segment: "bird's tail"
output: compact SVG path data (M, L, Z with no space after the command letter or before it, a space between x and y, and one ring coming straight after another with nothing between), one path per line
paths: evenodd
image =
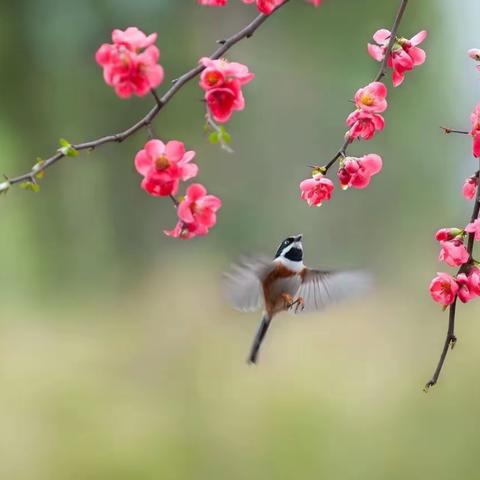
M248 359L248 363L256 364L257 360L260 347L270 325L271 317L267 313L264 313L259 327L256 334Z

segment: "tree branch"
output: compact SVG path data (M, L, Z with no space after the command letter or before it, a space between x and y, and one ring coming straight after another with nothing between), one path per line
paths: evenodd
M156 103L146 115L136 123L122 132L105 136L93 140L71 145L72 151L92 150L109 143L120 143L144 128L148 128L153 120L165 106L178 92L182 87L200 74L206 68L202 65L198 65L175 80L172 86L164 93L162 97L158 97L157 93L153 90L151 92L155 99ZM221 45L210 55L210 59L219 59L229 50L240 41L246 38L250 38L263 23L282 7L290 1L286 0L269 15L260 14L256 18L237 33L224 40L217 42ZM42 161L40 166L36 165L27 173L11 178L5 177L6 181L0 184L0 193L8 190L11 185L17 184L23 182L34 182L39 172L43 172L67 156L69 155L64 151L59 151L49 158Z
M373 80L373 82L381 80L385 75L388 60L395 41L397 32L407 6L409 0L401 0L399 8L397 12L392 26L390 39L385 52L385 56L381 63L379 71ZM336 163L339 158L345 156L350 142L347 132L346 138L343 144L330 161L323 167L316 167L325 173Z
M431 379L426 384L423 391L427 392L429 388L436 384L440 375L449 347L453 348L455 346L457 339L454 332L456 313L457 297L449 308L449 316L448 327L445 342L437 366ZM473 262L473 254L475 237L475 233L469 233L467 247L467 251L469 255L469 261L461 266L456 275L466 272ZM477 186L476 196L472 214L469 222L472 223L479 217L480 209L480 186ZM479 172L480 170L480 159L479 161Z

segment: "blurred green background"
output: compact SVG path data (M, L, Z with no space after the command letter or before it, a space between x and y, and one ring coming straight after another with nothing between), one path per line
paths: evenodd
M448 319L429 298L427 286L439 266L433 232L440 226L464 225L471 207L460 194L463 179L475 170L467 137L441 135L440 125L468 129L470 113L478 99L479 77L465 51L480 44L478 29L480 6L476 0L411 1L400 32L407 37L428 28L428 63L408 75L402 88L390 88L386 130L371 142L354 144L352 154L380 153L385 167L367 190L336 191L332 202L317 210L298 200L298 183L309 174L307 163L324 163L340 146L353 92L370 81L379 67L366 53L366 43L377 28L390 27L398 0L326 0L319 10L295 0L266 23L252 38L231 50L228 58L247 64L258 77L245 89L248 107L229 122L235 155L228 155L205 139L200 89L194 81L169 104L155 122L154 129L163 140L178 138L198 152L199 180L224 200L218 223L207 238L184 242L164 237L161 230L174 226L176 213L168 201L149 197L140 189L132 158L147 139L143 131L122 145L108 145L91 154L65 160L47 172L38 195L16 189L0 199L2 315L0 321L0 478L9 479L353 479L477 479L480 384L478 377L480 331L478 302L459 308L456 349L449 356L440 384L426 395L421 391L438 359ZM75 143L121 130L135 122L153 104L150 98L120 101L104 83L92 55L113 29L135 25L147 32L157 31L166 78L163 86L215 49L215 40L238 30L256 14L255 8L234 0L228 9L199 8L192 0L24 1L0 3L0 54L3 67L0 118L0 172L13 176L28 170L38 156L49 156L62 136ZM240 253L273 252L285 235L304 232L307 261L312 265L371 268L377 275L377 288L373 295L322 314L295 318L281 315L269 334L258 368L249 368L244 361L260 315L242 315L231 310L221 296L220 274Z

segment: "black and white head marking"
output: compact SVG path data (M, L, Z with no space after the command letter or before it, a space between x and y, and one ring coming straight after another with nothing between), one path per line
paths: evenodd
M303 259L302 234L290 237L289 237L283 241L280 245L278 249L275 257L275 261L279 262L291 269L295 271L300 271L304 268Z

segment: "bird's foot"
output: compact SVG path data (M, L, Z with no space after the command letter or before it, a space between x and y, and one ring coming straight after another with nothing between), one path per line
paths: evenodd
M287 310L291 308L291 307L294 303L293 297L290 294L286 293L282 293L281 296L282 299L284 304L284 309Z
M298 298L290 303L289 308L295 307L294 310L295 313L298 313L298 311L303 311L305 307L304 305L304 301L303 297L298 297Z

